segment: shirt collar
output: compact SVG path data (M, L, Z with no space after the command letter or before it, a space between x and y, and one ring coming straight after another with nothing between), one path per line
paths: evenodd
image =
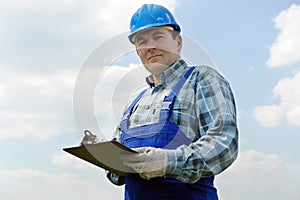
M168 68L165 70L163 72L160 77L161 83L162 86L166 86L170 84L174 79L178 79L179 76L180 78L183 76L183 72L184 70L187 66L186 62L184 60L180 59ZM146 78L147 85L148 84L152 89L152 87L156 87L155 86L152 75L151 75Z

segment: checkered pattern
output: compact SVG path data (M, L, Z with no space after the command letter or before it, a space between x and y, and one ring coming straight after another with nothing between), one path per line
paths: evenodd
M188 146L182 145L175 150L168 152L169 163L166 172L166 177L170 177L178 179L188 183L192 183L204 177L218 174L229 166L237 158L238 144L238 132L236 118L236 109L233 94L229 84L217 71L212 68L205 66L197 66L183 86L176 98L170 120L177 123L180 129L194 142ZM180 60L163 72L161 76L161 85L153 87L149 87L144 95L136 105L129 120L129 128L152 123L158 122L163 99L170 93L178 81L182 78L189 68L183 60ZM118 140L120 132L118 131L115 136Z

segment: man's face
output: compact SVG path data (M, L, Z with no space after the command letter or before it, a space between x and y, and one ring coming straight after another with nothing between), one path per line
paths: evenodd
M159 76L164 70L177 61L180 57L180 52L182 45L181 35L177 35L174 39L170 31L165 28L159 27L155 27L141 32L136 34L135 44L137 52L142 62L148 71L155 76Z

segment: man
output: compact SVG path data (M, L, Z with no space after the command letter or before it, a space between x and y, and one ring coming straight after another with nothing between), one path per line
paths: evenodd
M217 192L213 184L214 176L220 173L230 166L237 157L238 143L238 133L236 117L236 109L233 95L229 83L215 70L206 66L189 67L179 54L182 48L182 39L180 35L180 27L169 10L159 5L145 4L131 18L129 41L135 45L137 54L145 67L151 75L146 79L149 87L131 100L124 113L119 130L116 134L116 139L122 143L138 152L135 156L129 155L120 156L124 164L135 170L138 174L132 174L125 177L121 177L109 172L107 176L111 182L117 185L125 184L125 199L154 199L213 200L218 199Z

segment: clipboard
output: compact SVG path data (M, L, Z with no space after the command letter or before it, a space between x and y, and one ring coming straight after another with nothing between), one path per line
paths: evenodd
M63 148L63 150L90 163L114 173L120 176L125 176L131 173L137 173L131 168L125 166L120 158L120 155L125 153L134 154L138 153L116 141L105 141L107 142L102 142L94 144L84 144L75 147Z

